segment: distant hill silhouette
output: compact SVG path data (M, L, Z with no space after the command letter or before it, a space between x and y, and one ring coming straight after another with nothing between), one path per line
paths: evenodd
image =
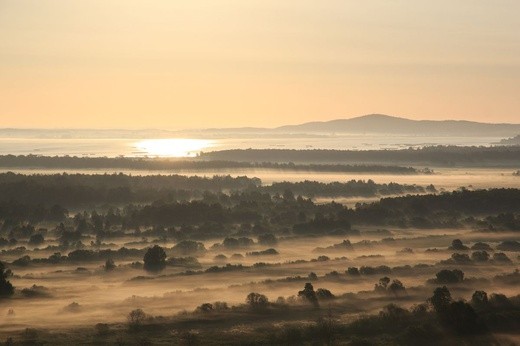
M256 137L263 135L278 136L282 138L286 138L291 135L297 137L318 137L336 134L367 134L447 136L455 136L466 137L470 136L499 137L512 137L520 134L520 124L498 123L482 123L470 121L448 120L435 121L431 120L413 120L405 118L378 114L371 114L358 117L319 122L311 122L295 125L288 125L275 128L244 127L238 128L208 128L180 130L146 129L38 129L0 128L0 138L52 138L56 139L81 138L169 138L188 135L194 138L209 138L227 135L245 137Z
M431 136L439 135L440 136L512 136L520 133L520 124L512 124L504 123L496 124L467 121L451 120L433 121L435 120L413 120L399 117L377 114L373 114L347 119L341 119L322 122L311 122L298 125L293 125L278 127L276 131L292 133L345 133L360 134L365 133L398 134L415 134L419 135L423 134Z

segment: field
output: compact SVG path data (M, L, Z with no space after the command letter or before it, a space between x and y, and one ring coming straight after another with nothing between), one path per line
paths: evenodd
M0 173L0 217L3 221L0 239L3 284L0 302L0 338L11 344L168 344L313 345L418 344L513 344L519 341L520 307L518 266L519 262L520 194L518 178L506 169L437 168L431 173L397 174L393 173L365 174L314 172L310 183L305 172L249 171L262 179L245 178L239 173L195 179L192 174L171 175L77 174L57 174L50 170L37 175Z

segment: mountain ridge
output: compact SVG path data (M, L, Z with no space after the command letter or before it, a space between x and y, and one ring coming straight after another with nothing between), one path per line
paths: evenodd
M382 114L370 114L368 115L345 119L336 119L328 121L320 121L311 122L295 125L287 125L276 128L275 131L298 132L341 133L350 133L354 134L367 133L396 134L408 134L449 135L465 136L470 135L493 136L510 136L520 133L520 124L502 123L485 123L466 120L415 120L402 117L391 116Z
M178 130L150 129L44 129L0 128L0 138L141 138L146 138L150 137L165 138L186 135L240 135L270 134L279 136L286 135L311 135L315 136L345 134L417 135L438 136L458 136L465 137L470 136L501 137L505 138L514 137L520 134L520 124L506 123L487 123L465 120L418 120L381 114L369 114L351 118L337 119L325 121L315 121L292 125L286 125L272 128L252 127L222 128L209 128Z

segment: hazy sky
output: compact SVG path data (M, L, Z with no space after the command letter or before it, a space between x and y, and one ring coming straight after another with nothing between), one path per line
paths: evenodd
M371 113L382 113L420 119L464 119L491 122L520 122L520 1L516 0L355 0L188 0L0 0L0 127L81 127L172 128L247 126L269 126L348 117Z

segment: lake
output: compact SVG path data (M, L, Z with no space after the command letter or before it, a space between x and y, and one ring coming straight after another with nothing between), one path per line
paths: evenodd
M232 149L327 149L344 150L349 149L358 150L397 149L435 145L455 145L464 146L483 145L487 146L497 142L502 138L494 137L441 137L407 136L353 135L310 136L288 135L275 135L219 136L211 135L203 137L155 138L146 139L122 138L0 138L0 155L26 155L30 154L48 156L61 156L65 155L76 156L97 157L101 156L112 157L122 156L129 157L192 157L201 152Z

